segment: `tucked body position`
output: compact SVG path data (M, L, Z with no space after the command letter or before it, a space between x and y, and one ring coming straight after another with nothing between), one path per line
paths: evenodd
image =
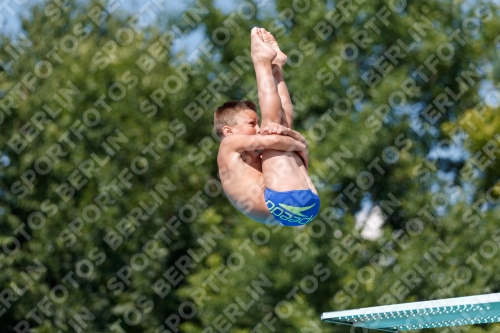
M288 58L280 49L272 34L261 28L253 28L251 32L251 55L256 75L258 97L262 120L260 126L256 105L251 101L229 101L218 107L214 117L215 133L222 139L217 159L223 189L231 203L240 211L248 217L265 224L274 224L279 223L286 226L301 226L310 222L319 213L320 201L317 191L308 174L309 159L307 142L302 135L292 129L294 113L290 96L283 77L282 69Z

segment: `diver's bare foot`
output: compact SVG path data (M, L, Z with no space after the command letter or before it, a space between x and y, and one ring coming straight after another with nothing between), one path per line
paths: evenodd
M262 28L253 28L251 31L251 57L254 62L261 61L271 63L275 58L277 54L276 50L270 45L265 43L263 39L263 35L261 29Z
M286 64L287 60L287 56L280 49L277 42L272 34L264 29L261 29L261 31L262 37L265 43L269 45L278 53L272 62L273 65L277 65L281 68Z

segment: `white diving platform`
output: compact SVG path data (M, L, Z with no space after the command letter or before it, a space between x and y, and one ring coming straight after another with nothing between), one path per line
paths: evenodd
M349 325L357 327L393 332L408 330L416 330L430 328L500 322L500 293L443 299L372 307L323 313L320 319L326 322Z

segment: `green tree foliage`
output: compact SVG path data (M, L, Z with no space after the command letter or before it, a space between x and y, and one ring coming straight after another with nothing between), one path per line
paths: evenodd
M229 11L221 8L217 1L199 0L180 10L151 1L127 10L124 3L93 1L43 2L30 8L31 15L23 21L23 35L2 36L0 98L1 141L0 204L1 286L0 330L6 332L108 332L342 332L346 328L320 322L321 312L402 302L499 292L500 276L495 268L500 232L496 223L498 196L499 123L497 98L499 9L490 1L459 2L455 1L251 1L234 3ZM306 135L310 149L310 173L322 197L321 213L312 224L299 229L260 225L235 211L221 190L216 162L218 142L212 131L214 107L227 100L249 98L257 101L254 74L250 57L249 30L258 25L272 32L290 59L284 73L296 110L295 128ZM499 326L486 325L470 328L474 331L496 331ZM369 234L366 221L379 222L383 226Z

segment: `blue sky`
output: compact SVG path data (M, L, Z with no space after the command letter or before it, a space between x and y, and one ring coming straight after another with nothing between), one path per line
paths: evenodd
M42 2L44 0L17 0L22 3L24 1L27 5L18 5L17 1L7 0L0 0L1 3L6 2L16 14L12 15L5 9L0 9L0 31L11 36L17 35L21 28L20 17L25 16L29 13L28 9L29 5ZM246 0L215 0L214 2L215 6L225 13L233 11L237 9L239 4L243 3ZM172 13L179 12L189 7L189 4L193 3L195 0L180 1L174 0L162 0L159 2L168 4L167 10ZM135 12L147 1L141 0L123 0L120 4L120 9L126 10L131 12ZM462 4L466 6L474 3L474 0L468 0ZM500 7L500 0L492 0L490 1ZM275 1L269 0L264 2L267 6ZM201 43L201 36L190 36L190 38L198 38ZM190 40L191 45L196 41Z
M29 13L29 6L34 4L43 2L43 0L19 0L15 1L11 0L0 0L0 2L5 3L5 1L15 14L11 14L9 9L4 8L0 10L0 30L2 34L6 34L15 39L21 30L21 17L26 17ZM198 28L183 38L174 41L172 51L175 54L184 48L188 54L203 42L204 37L202 28ZM160 0L159 2L165 4L168 13L173 14L186 10L195 0L182 1L168 0ZM215 6L225 13L228 13L237 10L239 5L246 0L214 0ZM123 2L118 1L120 10L128 11L132 13L136 12L143 6L146 1L142 0L123 0ZM489 91L496 90L491 82L484 81L479 92L483 98ZM491 99L486 101L489 106L496 107L500 106L500 100L495 100ZM272 10L272 0L262 1L268 9ZM500 0L490 0L493 3L500 6ZM470 0L464 3L464 6L474 2L474 0ZM23 2L27 3L24 5L18 5ZM148 15L145 15L146 20Z
M29 5L19 5L14 1L7 1L9 5L16 14L12 15L6 9L0 10L0 14L5 20L0 19L0 28L1 32L15 39L21 30L21 18L29 15ZM178 52L182 49L186 49L187 55L203 42L203 32L197 29L182 39L174 41L172 51L174 54ZM225 13L237 10L239 4L245 0L238 1L230 0L214 0L215 6ZM188 1L163 1L163 3L168 4L167 11L173 13L181 12L189 7L195 0ZM144 5L145 1L139 0L126 0L119 5L119 9L131 12L132 13L136 12ZM43 0L24 0L30 5L43 2Z
M4 18L3 22L0 17L0 30L5 33L11 36L14 36L18 34L21 28L21 17L28 15L29 11L27 5L18 5L16 1L7 1L8 4L16 14L11 15L7 9L0 10L0 14ZM229 12L237 8L239 3L243 1L223 0L215 0L215 6L222 10L224 12ZM168 11L173 12L179 12L188 8L189 4L195 1L165 1L168 5ZM136 11L146 2L135 0L126 0L120 4L120 9L126 10L132 12ZM25 0L26 4L33 4L42 2L42 0Z

